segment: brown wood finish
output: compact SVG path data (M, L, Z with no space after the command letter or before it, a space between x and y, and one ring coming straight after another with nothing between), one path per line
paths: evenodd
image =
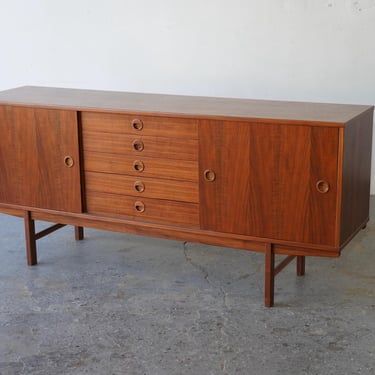
M202 231L200 228L186 227L182 230L180 226L167 224L142 221L137 221L137 225L134 225L134 220L130 219L116 217L109 217L101 215L87 214L68 214L56 211L42 210L34 210L31 217L35 220L64 223L68 225L73 225L77 224L89 228L107 230L117 232L125 232L131 234L150 236L168 239L194 242L220 246L225 246L237 249L260 252L264 252L264 248L266 241L262 242L257 239L253 239L246 236L227 234L209 231ZM337 254L329 255L325 251L317 252L318 256L337 256Z
M75 226L75 239L83 239L83 227L89 227L263 252L265 256L265 306L274 305L275 276L295 258L297 275L305 274L305 256L336 257L350 240L368 222L373 107L365 106L208 98L25 87L0 93L0 212L24 217L28 265L37 264L36 241L67 224ZM35 219L58 223L38 233L35 232ZM275 264L276 255L287 255L279 264Z
M37 265L37 246L36 241L62 228L66 226L66 224L55 224L37 233L35 230L35 221L32 215L32 211L25 210L24 213L25 237L26 246L27 262L28 266ZM84 232L82 227L75 226L75 240L82 240L84 236Z
M275 273L275 254L273 250L273 244L266 244L265 249L265 284L264 288L265 292L265 298L264 303L266 307L272 307L274 304L274 295Z
M75 231L75 239L76 241L83 240L84 238L84 228L79 226L76 226L74 227Z
M77 116L75 112L70 111L4 106L0 106L0 130L2 139L0 150L0 174L1 178L0 191L0 202L6 202L21 205L77 212L81 212L81 204L80 165L78 143ZM74 163L73 167L66 167L63 160L67 156L72 156Z
M25 236L26 247L27 263L29 266L38 264L37 263L37 249L36 244L35 227L35 223L31 216L31 212L29 211L25 211L24 214Z
M297 276L303 276L305 272L305 256L287 255L279 264L275 265L275 255L276 255L274 247L272 244L267 244L265 250L265 307L272 307L274 304L274 297L275 277L287 266L295 259L297 259Z
M338 179L338 160L339 138L338 130L331 128L317 128L313 127L311 137L311 164L310 189L309 213L310 217L309 224L310 229L308 242L333 245L338 245L336 242L336 222L337 186L340 182ZM323 181L327 183L328 191L324 192L319 191L318 181Z
M201 121L199 128L199 150L200 196L200 221L202 229L242 234L246 233L250 234L249 227L250 204L249 200L250 164L250 127L240 123L225 123L221 121ZM215 181L210 181L203 178L206 170L212 170L215 174Z
M331 128L284 125L271 125L244 123L202 121L200 129L200 171L202 175L207 168L216 172L216 180L211 182L201 178L201 222L202 228L223 232L227 231L242 234L301 242L335 245L335 222L337 171L338 130ZM328 193L318 193L316 185L319 180L328 180L330 187ZM212 149L205 146L210 142L216 145Z
M267 125L261 123L259 127L253 123L250 127L250 171L249 192L251 204L249 220L251 227L250 231L256 236L276 238L293 241L310 242L306 240L309 233L308 206L309 178L311 144L310 139L311 128L306 126L302 127L291 126Z
M4 214L10 215L18 217L24 217L25 209L24 211L23 207L19 209L13 207L5 206L0 203L0 212Z
M141 135L173 138L194 139L198 139L198 130L197 121L192 119L168 118L152 116L148 116L136 114L132 115L126 115L106 113L82 112L81 117L82 125L85 130L103 133L107 132L111 133ZM136 120L137 125L133 126L133 121Z
M353 233L358 232L369 219L369 202L370 190L371 168L371 158L370 158L372 146L372 131L373 113L371 112L359 117L348 123L343 132L344 144L343 167L341 226L340 231L341 235L340 239L340 243L344 243L352 237Z
M297 276L303 276L305 273L305 256L297 256Z
M145 235L170 239L184 240L188 241L228 247L259 252L264 252L264 244L273 243L274 250L275 254L282 254L286 255L291 254L304 256L337 257L340 255L340 248L330 246L300 243L280 240L274 240L270 238L261 238L229 233L215 232L198 228L173 226L166 224L152 222L140 221L135 222L131 219L110 217L99 215L83 213L69 213L61 211L57 211L19 206L23 213L27 209L32 210L32 217L36 220L63 223L69 225L78 225L84 227L93 228L140 235ZM0 204L0 212L6 212L9 206L5 204Z
M163 115L163 117L191 117L195 119L219 119L223 120L244 119L255 122L284 123L309 124L328 126L343 126L347 122L364 112L373 111L373 106L296 102L226 98L219 98L192 96L133 93L90 90L26 86L12 89L0 93L0 102L4 103L25 105L41 107L66 108L80 111L125 113L130 114Z
M87 131L83 127L83 143L84 151L95 151L99 150L104 153L108 153L120 155L131 155L136 159L144 157L149 157L166 158L186 160L197 160L198 141L192 139L170 138L161 137L139 136L111 133L103 133ZM143 149L137 151L134 145L135 140L143 144Z
M108 153L85 151L84 156L84 167L86 171L93 171L107 173L131 175L137 177L152 177L173 180L177 180L194 182L198 182L198 164L196 161L182 160L164 159L140 156L135 158L133 155L115 155ZM139 170L136 169L137 163L143 167Z
M90 192L87 196L87 213L99 214L116 217L121 217L129 219L135 219L143 221L166 223L174 225L183 225L197 227L199 226L199 221L198 204L157 199L143 198L136 198L136 197L98 192ZM143 212L136 211L136 202L142 202L145 207Z
M167 180L143 177L144 178L136 178L132 176L105 173L85 172L85 183L88 195L92 192L105 192L114 194L127 195L142 198L142 197L162 199L198 203L199 201L199 197L198 184L185 181Z

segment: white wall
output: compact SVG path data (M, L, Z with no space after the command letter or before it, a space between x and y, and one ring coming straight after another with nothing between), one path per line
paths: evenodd
M27 84L54 86L200 95L371 104L375 104L375 0L130 0L0 0L0 90ZM372 193L375 193L375 151L373 153Z

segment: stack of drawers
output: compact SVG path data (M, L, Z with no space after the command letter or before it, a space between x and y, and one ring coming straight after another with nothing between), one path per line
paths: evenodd
M85 200L87 213L154 222L199 227L198 147L198 129L197 120L151 116L87 112L81 112L81 119L83 147L84 176L86 192Z

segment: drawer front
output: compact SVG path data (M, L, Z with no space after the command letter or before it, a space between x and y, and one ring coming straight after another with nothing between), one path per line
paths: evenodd
M157 199L145 198L140 198L123 195L95 192L88 192L86 196L87 213L116 217L120 217L125 219L146 221L150 222L199 227L199 221L198 204Z
M165 137L175 138L198 139L198 132L197 121L193 119L187 119L160 117L155 116L129 115L104 113L86 112L81 112L81 120L83 131L91 131L103 133L105 132L123 134L143 135Z
M131 176L115 174L88 172L85 173L85 184L87 191L104 192L115 194L135 196L141 198L145 197L171 200L187 202L198 203L199 199L199 192L197 183L183 181L169 180L142 177L140 178Z
M106 153L101 153L86 151L84 155L84 167L86 171L94 171L108 173L133 175L139 177L153 177L194 182L198 182L198 163L195 161L164 159L144 157L137 158L127 155L113 155Z
M116 154L121 155L131 155L137 159L144 156L149 157L167 158L179 160L197 160L198 148L198 141L193 139L168 138L162 137L142 136L126 135L111 133L101 133L88 131L83 133L83 145L84 151L91 151Z

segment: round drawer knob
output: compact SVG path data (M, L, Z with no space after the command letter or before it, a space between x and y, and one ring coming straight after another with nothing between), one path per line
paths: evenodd
M134 189L138 192L144 192L145 188L145 184L144 183L140 181L136 181L134 184Z
M139 131L143 129L143 121L139 119L133 119L132 122L132 126L134 130L138 130Z
M134 150L139 152L143 151L144 147L144 143L140 140L134 140L132 144Z
M144 203L140 201L136 201L134 205L135 210L140 213L144 212L145 210L145 205Z
M134 170L138 172L142 172L143 171L145 167L143 162L140 160L136 160L135 162L134 160L133 166Z
M204 176L205 180L211 182L215 181L216 177L216 176L215 172L209 169L208 169L204 171Z
M330 190L330 186L328 182L324 180L320 180L316 183L316 187L318 192L323 194L328 192Z
M69 168L73 167L74 165L74 159L70 156L65 156L64 161L65 166Z

